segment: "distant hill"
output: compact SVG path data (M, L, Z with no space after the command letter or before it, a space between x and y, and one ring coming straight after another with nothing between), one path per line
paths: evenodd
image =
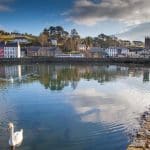
M14 38L18 36L19 38L19 35L13 36L15 35L0 35L0 41L10 41L16 39ZM36 36L30 35L21 35L21 37L23 37L29 40L30 41L34 41L38 38Z

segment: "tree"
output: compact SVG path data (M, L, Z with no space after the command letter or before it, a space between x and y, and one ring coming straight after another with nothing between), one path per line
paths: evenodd
M55 33L60 34L62 35L64 31L63 27L60 26L56 26L55 29L57 32Z
M72 29L71 32L70 36L73 38L80 38L80 37L76 29Z
M40 43L42 46L46 46L48 43L48 36L45 34L40 34L39 39L38 39Z
M44 28L43 33L44 34L48 36L49 38L49 30L46 28Z
M5 31L1 30L0 31L0 35L4 35Z
M48 36L48 40L51 41L52 40L56 40L58 44L59 47L63 49L64 49L65 46L64 45L69 36L68 37L69 33L67 31L66 32L62 26L50 26L49 28L45 28L43 31L43 35L44 34Z
M48 30L50 35L51 35L55 34L56 28L52 26L50 26Z
M93 38L91 37L86 37L85 40L86 49L87 51L88 47L92 47L93 45Z

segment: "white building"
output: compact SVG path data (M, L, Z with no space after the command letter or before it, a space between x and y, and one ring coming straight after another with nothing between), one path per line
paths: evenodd
M78 46L78 50L81 51L85 51L90 49L90 47L88 47L84 44L79 44Z
M129 56L129 57L134 58L150 58L150 50L145 49L141 48L137 48L139 49L130 49Z
M57 40L56 39L52 39L51 42L52 46L57 46L58 44Z
M129 53L129 49L125 48L115 47L110 47L105 50L105 51L108 55L110 57L127 57Z
M4 47L4 58L20 58L21 56L21 48L19 43L6 43Z

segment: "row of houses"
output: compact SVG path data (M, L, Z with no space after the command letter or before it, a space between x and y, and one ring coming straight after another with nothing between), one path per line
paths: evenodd
M150 58L150 50L142 48L133 48L117 47L111 47L104 49L105 48L95 47L91 47L90 49L89 47L87 51L84 51L84 53L86 56L87 57L102 58L110 57L111 58L121 58L125 57L132 58Z
M140 48L130 48L114 47L110 47L106 49L105 50L105 51L108 55L110 57L117 57L121 58L122 57L137 58L150 58L150 49Z
M45 56L54 57L57 53L57 55L62 53L60 49L57 47L46 47L36 46L32 46L21 48L20 43L18 42L16 43L12 42L14 43L10 42L12 43L0 43L0 58L17 58L26 57L30 56L28 57L41 56Z
M31 57L41 56L56 57L89 57L98 58L115 57L123 58L121 57L139 58L146 57L150 58L150 50L149 50L142 48L134 48L116 47L110 47L105 49L98 47L85 47L81 46L81 49L79 49L77 54L72 55L68 54L63 54L62 50L55 46L53 47L46 47L36 46L32 46L21 48L21 47L19 42L15 43L14 42L12 43L0 43L0 58L12 58Z
M108 55L110 57L125 57L129 56L129 52L130 52L128 48L114 47L110 47L106 49L105 50L105 51Z

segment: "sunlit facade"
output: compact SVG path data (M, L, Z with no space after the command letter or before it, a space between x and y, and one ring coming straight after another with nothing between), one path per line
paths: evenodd
M18 43L6 43L4 47L4 58L20 58L21 56L21 51L20 44Z

